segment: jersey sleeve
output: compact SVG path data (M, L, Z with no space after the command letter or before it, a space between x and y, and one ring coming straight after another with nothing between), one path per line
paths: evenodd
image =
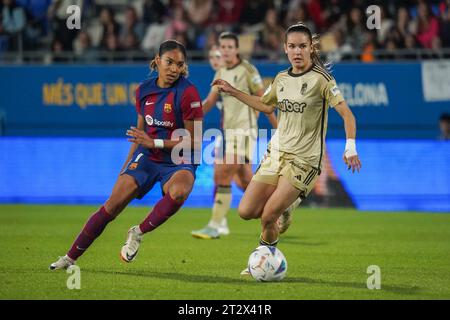
M142 87L138 86L136 89L135 94L135 108L138 115L141 114L141 103L139 98L140 94L140 88Z
M278 75L273 81L271 85L268 87L263 95L260 99L260 101L267 105L273 106L278 102L277 93L276 89L278 80Z
M341 102L345 100L336 83L335 79L332 79L323 84L322 95L325 99L329 105L333 107L337 105Z
M195 86L189 86L184 92L181 101L181 107L183 118L183 120L187 120L202 119L203 117L202 107L202 103L198 92Z
M247 80L250 91L253 94L257 93L259 90L264 89L263 82L261 77L258 71L255 67L251 65L249 70L247 74Z

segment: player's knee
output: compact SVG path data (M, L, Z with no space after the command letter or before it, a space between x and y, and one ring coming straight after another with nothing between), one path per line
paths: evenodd
M118 200L111 197L105 202L104 207L106 208L105 209L108 213L113 219L117 217L119 215L126 205L127 204L122 203L122 201L118 201Z
M169 191L169 193L172 199L176 201L181 202L185 201L188 197L191 191L192 187L193 186L185 185L182 185L171 188Z
M278 218L281 215L279 214L280 210L281 209L276 206L270 206L270 205L265 207L263 212L261 216L261 221L262 225L268 227L271 225L276 223Z
M232 165L222 165L216 167L214 173L214 177L216 184L228 185L232 183L231 182L236 171L236 168Z
M228 172L219 172L221 173L216 173L214 176L214 180L216 185L227 185L231 184L232 177L231 176Z
M272 212L268 213L264 213L261 217L261 224L264 229L270 228L276 224L278 218L276 214Z
M257 218L258 216L257 212L251 208L251 207L244 204L240 204L238 208L238 212L240 217L245 220L248 220Z

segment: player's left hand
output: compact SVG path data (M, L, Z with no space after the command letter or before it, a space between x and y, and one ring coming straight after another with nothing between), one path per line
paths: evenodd
M362 167L361 162L357 154L355 155L350 156L346 157L346 156L344 153L343 159L349 171L351 169L353 174L355 171L356 170L359 174L361 167Z
M143 130L132 126L127 130L126 135L130 137L130 138L126 139L130 142L136 143L148 148L153 148L154 144L153 139L151 139Z

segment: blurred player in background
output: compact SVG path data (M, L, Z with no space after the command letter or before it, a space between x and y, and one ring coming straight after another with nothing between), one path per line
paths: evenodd
M276 246L279 238L279 228L276 222L289 205L299 197L303 200L312 189L321 172L325 143L329 105L333 106L343 119L347 140L343 160L352 172L360 170L361 164L356 151L356 126L355 119L338 88L334 79L328 72L322 62L317 48L318 40L306 25L299 23L288 28L285 37L285 51L291 64L288 70L280 72L261 98L236 89L223 79L217 79L212 83L222 92L237 99L261 112L272 113L276 107L279 112L279 124L277 132L272 138L266 155L245 192L238 209L240 216L244 219L261 219L262 231L259 245ZM249 274L246 269L240 274Z
M223 66L223 62L221 53L218 46L214 45L210 48L208 55L209 62L212 69L216 72Z
M439 123L440 133L439 140L450 140L450 114L448 113L442 113L439 119Z
M230 208L232 198L231 193L231 183L233 178L240 189L245 190L252 177L252 159L257 140L258 128L257 120L259 113L231 96L226 95L222 97L223 101L222 118L221 125L224 130L224 141L220 140L216 142L214 173L215 190L214 195L214 204L210 221L205 228L190 232L194 237L202 239L215 239L222 235L229 234L226 216ZM220 53L222 64L217 70L214 79L226 79L244 92L258 96L262 95L264 91L263 82L258 70L250 63L239 56L239 40L236 34L229 32L224 32L219 37L219 52L212 52L213 60L210 53L210 63L214 69L221 63L213 58ZM206 115L218 101L221 96L214 86L203 103L203 111ZM268 119L274 128L276 128L276 118L273 113L268 115ZM232 138L227 137L227 132L232 134ZM244 163L237 160L244 158ZM239 134L236 129L242 130Z
M151 63L151 70L158 70L158 76L143 82L136 91L137 127L132 127L126 132L132 144L127 159L109 198L101 208L91 216L66 255L50 265L51 270L69 268L86 251L96 238L100 236L107 224L116 218L133 199L141 199L159 180L163 193L163 197L141 224L130 228L126 241L120 252L122 260L131 263L136 257L143 235L157 228L180 209L192 190L197 166L194 161L195 152L201 147L201 129L199 134L194 134L194 122L201 125L203 116L201 102L197 89L187 78L186 49L181 43L173 40L167 40L160 45L158 54ZM190 158L177 165L171 155L172 149L181 143L195 149ZM173 139L172 134L176 129L184 129L185 136L178 139Z
M218 46L213 45L209 51L208 57L210 65L213 70L217 72L223 65L223 61L221 53ZM241 174L240 176L241 171L239 171L234 175L233 180L240 189L244 191L249 182L247 182L242 180ZM224 217L218 229L219 233L222 235L228 235L229 231L226 217ZM223 142L222 137L219 136L215 142L215 154L220 155L223 150ZM221 117L223 117L223 103L222 99L219 94L218 100L216 102L216 106L222 114Z

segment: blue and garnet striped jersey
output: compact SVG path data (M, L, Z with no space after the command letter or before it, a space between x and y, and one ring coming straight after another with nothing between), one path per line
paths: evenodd
M154 77L140 84L136 91L136 110L145 120L145 131L151 139L171 139L171 135L175 130L184 128L184 120L192 120L196 119L201 120L203 116L201 99L196 88L192 82L183 76L181 76L170 88L160 88L157 84L157 77ZM167 163L173 163L171 159L171 150L167 149L148 149L140 147L147 156L153 161Z

